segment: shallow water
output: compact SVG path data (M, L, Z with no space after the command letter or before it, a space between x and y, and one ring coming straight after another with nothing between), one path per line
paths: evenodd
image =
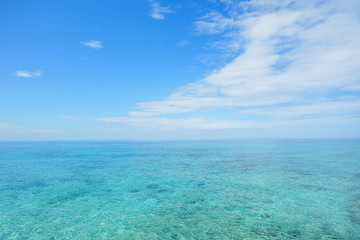
M360 239L360 140L310 140L244 141L170 142L142 143L138 142L46 142L0 143L0 239L197 239L351 239Z

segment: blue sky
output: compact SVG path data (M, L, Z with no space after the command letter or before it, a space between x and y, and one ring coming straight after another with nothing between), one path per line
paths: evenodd
M0 63L0 140L128 140L266 138L352 138L360 136L360 8L355 0L301 1L252 0L248 1L217 0L191 1L154 0L114 1L46 1L4 0L0 9L1 52Z

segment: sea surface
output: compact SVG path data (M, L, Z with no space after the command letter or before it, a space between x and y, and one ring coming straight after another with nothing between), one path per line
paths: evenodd
M106 239L149 239L221 239L360 239L360 140L242 140L235 141L145 142L0 142L0 239L42 240L61 239L97 240Z

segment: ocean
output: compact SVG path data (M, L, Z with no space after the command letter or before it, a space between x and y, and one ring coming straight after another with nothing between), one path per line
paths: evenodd
M126 239L217 239L221 240L236 239L360 239L360 140L231 140L224 141L134 142L95 142L0 142L0 239L42 240L61 239Z

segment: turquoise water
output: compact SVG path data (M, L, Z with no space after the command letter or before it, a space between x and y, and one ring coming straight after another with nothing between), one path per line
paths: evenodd
M0 239L195 239L360 239L360 141L351 140L311 141L249 141L172 142L141 143L137 142L46 142L0 143Z

